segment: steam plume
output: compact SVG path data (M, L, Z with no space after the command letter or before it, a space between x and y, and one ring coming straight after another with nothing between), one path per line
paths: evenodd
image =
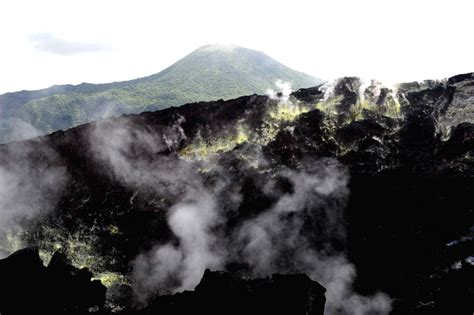
M174 235L173 239L140 254L133 262L134 293L141 303L156 294L169 294L193 289L198 283L205 269L224 269L232 263L247 265L247 276L265 276L275 273L304 272L327 287L327 313L365 314L371 311L386 315L390 310L390 299L382 293L366 298L352 292L352 284L356 276L355 269L336 244L345 242L345 226L343 212L349 195L347 170L335 160L304 160L299 170L282 168L271 172L260 171L252 174L262 189L261 193L273 201L270 207L262 209L251 209L257 216L243 217L237 226L228 224L242 206L245 196L241 195L242 183L239 177L256 170L249 163L255 159L264 159L257 151L242 151L256 156L243 159L234 173L229 173L225 158L211 161L185 161L178 158L172 153L179 149L181 141L187 139L181 126L184 118L178 118L173 126L162 126L159 131L146 130L127 121L116 120L113 124L99 124L91 138L92 150L99 161L111 169L113 176L138 191L155 193L167 199L169 206L163 204L162 211L166 211L168 224ZM289 188L282 190L279 186L283 180ZM270 167L268 161L262 161L259 165ZM210 170L204 173L199 171L204 166ZM152 160L142 157L151 155L156 157Z
M8 146L8 150L3 150L0 156L0 257L6 256L24 245L20 236L24 222L53 209L61 192L67 183L68 176L66 170L62 168L56 155L40 138L32 141L13 143ZM44 161L54 162L49 164Z

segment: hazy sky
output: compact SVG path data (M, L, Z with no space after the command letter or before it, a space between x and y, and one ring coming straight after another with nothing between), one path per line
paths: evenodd
M221 1L201 0L197 1L169 0L161 1L79 0L58 1L48 0L0 0L0 92L43 88L55 84L90 82L96 83L130 79L156 73L200 46L211 43L234 44L263 51L288 66L325 79L330 79L345 75L354 75L394 82L448 77L455 74L474 71L474 0L427 1L417 0L321 0L261 1L255 0Z

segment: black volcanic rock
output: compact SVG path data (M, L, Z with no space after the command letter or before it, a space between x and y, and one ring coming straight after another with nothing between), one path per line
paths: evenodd
M324 97L324 94L322 90L321 91L321 86L317 86L315 87L298 89L298 90L291 93L291 97L292 96L301 101L309 103L315 103L320 100Z
M467 73L463 74L460 74L449 78L448 83L451 84L455 84L461 82L471 81L474 80L474 73Z
M70 265L63 254L55 253L48 267L44 267L39 255L37 248L25 248L0 261L0 314L29 314L36 313L59 314L82 314L88 313L90 309L101 310L104 306L106 288L98 281L91 281L92 275L87 269L78 269Z
M472 314L473 285L465 280L472 271L472 240L474 180L473 106L474 80L471 73L442 81L401 84L394 90L373 86L364 94L366 102L361 101L359 78L344 78L336 84L333 98L325 102L318 88L296 91L290 99L293 105L278 112L284 101L263 96L253 95L227 101L188 104L181 107L120 117L84 125L29 141L0 145L0 165L5 169L24 169L31 164L33 170L18 181L23 184L41 180L41 170L51 168L67 173L68 179L49 207L21 225L27 231L19 237L26 243L39 246L50 251L59 243L71 257L78 251L66 251L72 240L86 243L94 258L93 273L108 271L124 275L130 274L130 263L141 253L151 250L158 244L180 244L168 223L168 209L186 197L179 193L166 193L170 183L157 187L158 183L153 177L146 185L128 182L143 164L179 173L193 167L194 175L206 185L218 181L220 173L207 169L210 163L217 163L239 199L239 207L228 206L231 200L218 200L224 205L220 211L226 215L225 227L216 228L218 235L233 236L233 229L247 219L256 217L274 206L279 196L292 196L295 188L293 183L280 175L280 170L296 172L310 168L322 160L343 166L350 176L348 187L350 191L343 215L347 228L343 236L323 234L327 218L316 211L309 211L305 218L304 231L318 248L329 250L340 249L358 271L353 290L365 296L383 291L394 299L393 314L409 314L417 311L446 310L449 304L457 306L456 314ZM97 151L111 147L133 162L125 166L114 154L111 158L127 176L118 176L108 161L97 155ZM184 293L175 297L162 297L156 302L163 307L175 307L176 301L189 299L194 293ZM91 142L97 130L102 131L118 130L118 138L109 132L105 140L93 147ZM229 280L233 287L229 290L247 290L248 286L239 280ZM279 265L296 272L297 268L283 258ZM245 274L249 267L236 262L234 270ZM30 258L28 270L43 269ZM23 276L33 279L46 271ZM139 178L147 178L149 172L141 172ZM319 203L315 201L310 210L317 210ZM290 222L292 213L283 217ZM58 256L52 262L64 259Z
M44 285L46 282L46 269L43 265L41 260L38 254L38 250L34 248L27 248L17 252L4 259L0 260L0 312L3 314L24 314L27 310L38 309L45 309L47 302L44 301Z
M326 157L333 156L337 151L337 145L329 135L324 125L324 114L317 109L301 115L294 124L294 129L284 129L279 132L274 140L264 148L266 153L273 158L284 165L296 165L298 161L309 156Z
M283 275L277 274L264 279L245 280L226 272L214 272L206 270L201 281L194 291L189 291L169 296L163 296L158 298L150 305L140 312L140 314L188 314L192 313L205 314L294 314L316 315L324 313L325 299L325 289L320 285L303 274Z
M334 94L343 96L341 102L337 106L339 115L338 119L340 123L348 120L351 115L351 109L356 103L359 97L358 93L361 85L360 79L356 77L345 77L338 81L334 89Z

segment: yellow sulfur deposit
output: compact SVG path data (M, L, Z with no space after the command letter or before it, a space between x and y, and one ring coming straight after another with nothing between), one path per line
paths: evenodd
M268 114L274 120L278 122L287 121L292 121L302 114L308 112L309 108L294 103L289 101L285 102L280 102L274 110L270 110Z
M389 95L383 104L379 105L369 100L363 98L359 98L356 104L351 107L350 111L349 120L345 123L348 123L354 120L358 120L365 119L364 112L365 111L373 112L381 115L393 118L397 118L401 117L401 108L400 104L398 100L394 95ZM336 106L342 101L343 97L341 96L336 96L317 103L314 107L329 116L335 116L339 114Z
M115 235L120 234L120 232L119 228L115 225L109 225L108 229L111 235Z
M200 160L216 154L230 151L238 145L248 141L249 138L246 130L241 124L237 128L235 133L230 135L221 137L216 139L206 140L199 137L197 141L189 145L182 149L179 153L181 157L192 160Z
M268 110L267 117L263 122L261 127L256 130L250 131L245 122L241 121L234 127L234 131L228 132L224 131L220 137L208 139L204 139L200 136L192 143L182 149L179 153L180 157L189 160L204 160L216 154L231 151L237 146L245 142L263 145L273 140L280 129L282 123L294 121L299 116L304 113L308 112L310 108L299 103L295 103L290 101L281 101L275 107Z
M126 283L126 278L120 274L106 270L107 258L97 254L94 245L96 241L95 237L92 233L88 234L78 232L71 234L65 232L59 229L51 228L45 228L45 236L40 244L40 257L45 265L48 265L55 251L60 251L64 253L72 265L77 268L87 268L95 275L94 279L100 280L105 286L109 287L115 284L122 284ZM109 233L120 233L117 226L111 225L108 227Z
M336 109L336 105L340 103L343 98L342 96L336 96L322 101L317 103L314 107L328 115L337 115L338 113Z
M129 284L129 282L127 278L123 275L118 273L106 271L105 272L99 273L94 276L93 280L100 280L102 284L108 288L112 287L113 285L122 284Z

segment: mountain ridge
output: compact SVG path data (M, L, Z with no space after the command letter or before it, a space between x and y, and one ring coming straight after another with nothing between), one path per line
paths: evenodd
M278 78L292 83L295 88L312 86L323 81L297 71L290 69L262 52L236 46L208 45L199 48L158 73L132 80L98 84L84 83L77 85L56 85L46 89L5 93L0 96L0 113L3 118L0 122L0 142L25 139L35 134L43 134L110 116L161 109L195 101L211 101L217 99L229 99L255 93L264 93L266 89L272 88Z

